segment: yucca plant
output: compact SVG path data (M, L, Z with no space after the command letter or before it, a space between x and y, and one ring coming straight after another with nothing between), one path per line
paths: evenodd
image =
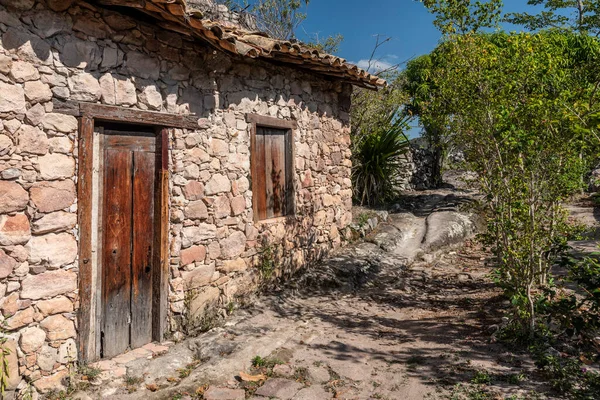
M352 176L355 200L362 205L373 205L380 204L394 197L397 191L395 185L399 170L403 167L403 157L409 148L409 141L405 133L408 117L401 117L395 112L383 118L381 122L374 131L360 136L354 135L354 147Z

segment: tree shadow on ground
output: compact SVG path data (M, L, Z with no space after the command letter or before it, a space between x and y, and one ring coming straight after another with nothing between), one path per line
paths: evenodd
M310 284L295 287L293 294L285 290L270 298L270 306L282 318L314 319L332 326L353 338L352 344L343 339L322 340L309 346L331 359L353 363L359 368L365 358L383 362L390 366L400 364L405 368L409 377L417 378L427 385L441 385L450 387L458 383L470 382L479 370L487 371L494 386L507 386L502 390L546 391L543 380L536 378L536 370L526 353L507 348L490 340L491 334L503 317L506 305L500 290L491 282L482 276L461 281L455 275L413 276L416 272L407 272L389 265L381 266L376 261L368 262L355 260L345 273L361 276L342 277L343 282L332 288L331 270L321 283L316 277L303 282ZM522 373L529 378L513 388L507 381ZM326 270L327 261L320 268Z

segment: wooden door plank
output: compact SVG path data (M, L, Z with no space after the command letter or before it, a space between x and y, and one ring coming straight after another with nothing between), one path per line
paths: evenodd
M267 205L266 186L265 155L265 136L263 130L259 128L256 133L255 140L255 158L256 164L255 173L252 178L254 191L253 194L253 198L255 195L256 213L259 221L267 218Z
M94 290L94 305L95 317L93 321L94 326L95 342L96 349L95 354L100 359L102 350L103 312L104 309L102 293L103 289L103 237L104 239L103 226L104 184L104 126L98 125L95 130L94 139L98 141L98 147L94 146L94 157L98 158L93 167L97 168L98 174L93 178L98 181L95 183L97 191L94 195L94 203L98 213L95 217L95 221L94 229L96 229L95 236L97 244L95 251L95 272L94 276L95 280Z
M154 222L155 153L136 151L133 155L133 239L132 266L131 325L131 344L132 348L140 347L152 341L152 280L153 258Z
M273 217L285 216L285 207L286 179L285 174L286 168L285 133L275 131L270 135L271 143L271 155L272 159L271 178L271 184L273 192Z
M153 340L162 342L168 325L167 315L168 305L168 301L169 255L169 178L168 161L169 139L169 129L163 128L158 131L158 150L156 153L156 169L158 170L155 191L155 223L156 227L155 231L154 254L154 269L152 275L153 292L152 315Z
M131 151L141 151L154 152L156 145L156 138L152 136L147 136L147 133L143 133L144 135L129 136L129 132L125 135L122 134L118 135L105 135L105 146L112 148L118 148L127 149ZM131 133L135 135L135 132Z
M273 185L273 169L272 148L273 146L272 135L267 131L264 137L264 141L265 145L264 150L264 163L265 173L264 177L265 185L266 207L266 218L269 219L274 217L274 208Z
M286 154L285 165L285 176L286 183L285 194L285 215L295 215L295 195L296 191L295 182L295 155L293 143L294 139L294 134L293 130L288 130L285 135L285 150Z
M78 322L79 334L78 345L80 357L83 362L94 361L96 356L95 340L92 325L92 317L93 313L92 306L93 275L92 266L92 188L93 166L93 138L94 122L92 118L82 116L80 120L79 139L79 163L77 193L78 191L78 218L80 238L79 255L79 285L80 307L78 313Z
M120 107L92 103L78 102L79 111L79 115L85 115L93 118L107 121L124 122L146 125L168 126L172 127L192 129L198 129L198 116L188 115L171 114Z
M102 292L103 324L102 357L108 358L121 354L129 348L130 336L129 331L131 296L131 241L132 189L131 185L132 161L132 152L123 150L107 149L104 153L104 184L102 269L103 267L103 288Z

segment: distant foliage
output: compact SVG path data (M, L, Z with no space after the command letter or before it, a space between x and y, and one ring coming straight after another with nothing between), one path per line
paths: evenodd
M257 16L259 28L275 38L288 40L294 38L296 29L306 18L306 14L300 11L302 5L308 5L310 0L256 0L250 10Z
M313 35L313 39L305 44L321 52L329 54L334 54L338 52L340 46L344 39L343 35L339 34L322 38L317 34Z
M471 32L477 32L484 28L496 28L501 19L502 0L489 0L484 2L477 0L420 0L431 13L435 15L434 25L444 34L463 34Z
M302 6L308 6L311 0L219 0L230 9L239 12L246 12L252 14L255 18L259 29L275 39L290 40L296 39L297 30L301 24L307 17L306 13L301 12ZM312 34L310 40L306 41L305 45L329 54L333 54L337 52L344 38L342 34L321 37L317 34Z
M359 143L363 137L371 134L379 129L382 125L389 124L391 114L398 115L402 113L403 106L407 101L408 98L404 89L404 76L396 71L379 74L383 78L388 82L388 86L377 91L370 90L359 88L355 88L353 93L351 115L353 144Z
M258 28L272 37L277 39L288 40L295 38L295 33L297 28L306 18L306 14L300 11L303 5L308 5L311 0L216 0L222 3L230 9L238 12L242 11L252 13L257 20Z
M522 13L508 13L505 17L506 21L514 24L521 25L530 30L537 30L551 28L556 28L569 30L596 35L600 34L600 1L596 0L528 0L527 4L533 6L543 6L544 9L538 14Z

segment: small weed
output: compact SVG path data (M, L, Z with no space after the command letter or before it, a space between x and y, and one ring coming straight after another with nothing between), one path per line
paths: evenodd
M80 365L78 368L78 373L83 377L87 377L87 380L93 380L97 378L102 372L102 370L98 368L91 367L88 365Z
M526 380L526 375L522 373L517 373L519 374L507 374L500 377L500 378L508 383L513 385L517 385Z
M137 386L145 381L142 377L138 377L129 375L126 375L124 380L125 382L126 387L129 393L133 393L133 392L137 391L138 387Z
M256 368L264 368L271 369L276 365L284 364L286 363L281 360L276 358L264 358L260 356L256 355L252 360L252 366Z
M270 244L266 238L263 238L261 245L261 247L258 252L259 254L259 262L258 267L261 276L264 281L268 283L273 277L276 269L275 252L274 246Z
M125 384L129 386L132 385L136 385L141 383L144 381L143 378L139 377L132 376L130 375L126 375L125 380Z
M366 212L363 212L359 214L357 224L361 227L365 226L370 218L370 214Z
M200 360L196 360L191 363L188 364L183 368L177 370L179 378L183 379L189 376L194 369L200 364Z
M577 358L560 358L547 354L543 354L539 349L534 351L534 356L536 360L536 364L542 371L548 380L551 386L559 393L566 394L575 399L597 399L600 395L600 373L590 370Z
M308 369L304 367L299 367L295 369L294 374L294 379L298 382L302 383L306 385L308 382Z
M191 369L183 368L177 370L179 378L182 379L183 379L187 377L191 374Z
M487 372L483 371L476 371L474 376L471 382L475 384L480 384L487 385L491 383L491 378L489 374Z
M220 310L217 303L212 303L207 306L201 314L192 312L193 308L192 305L196 298L204 292L198 289L189 289L184 291L184 312L181 318L181 326L188 337L200 332L206 332L220 325L221 319Z
M266 366L266 359L261 357L261 356L256 355L252 360L252 366L258 368Z
M340 375L334 371L331 367L328 367L328 371L330 375L330 380L333 381L339 381L340 379Z
M48 400L68 400L69 396L66 391L60 391L52 390L46 395Z
M200 318L198 331L202 332L206 332L218 326L222 322L220 317L219 308L213 305L209 307L205 310L204 315Z
M450 397L450 400L490 400L495 398L483 388L479 387L473 387L469 385L457 384L453 389L453 391Z
M229 302L227 305L226 310L228 315L231 315L235 309L236 307L235 303L233 302Z
M21 400L33 400L33 388L32 386L28 381L25 388L19 392L19 397L17 397Z

